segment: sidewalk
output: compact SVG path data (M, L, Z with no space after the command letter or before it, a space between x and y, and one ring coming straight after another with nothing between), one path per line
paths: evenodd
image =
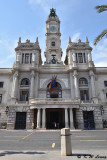
M95 160L99 159L100 160L107 159L107 153L106 148L105 150L95 151L97 150L91 151L93 150L77 150L73 151L73 152L72 156L61 156L60 151L0 151L0 160L77 160L82 159L80 160L90 159Z

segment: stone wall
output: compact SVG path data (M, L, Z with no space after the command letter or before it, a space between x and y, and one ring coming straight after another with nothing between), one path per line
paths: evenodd
M76 109L76 118L77 128L80 129L84 129L84 124L83 115L83 111L80 109Z
M103 129L103 126L101 112L100 107L95 107L94 114L95 128L98 129Z

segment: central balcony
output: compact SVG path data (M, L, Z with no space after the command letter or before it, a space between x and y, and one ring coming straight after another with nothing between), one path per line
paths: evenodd
M73 104L71 105L75 104L73 105L78 104L79 104L80 101L75 99L65 98L34 98L36 99L31 99L30 102L31 105L35 105L33 104L37 105L41 105L45 104L43 105L49 104L50 105L55 104L60 104L61 105L70 104L68 105Z

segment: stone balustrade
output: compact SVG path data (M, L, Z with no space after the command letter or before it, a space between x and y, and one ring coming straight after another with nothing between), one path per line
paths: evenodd
M53 98L55 99L51 98L43 98L45 99L41 98L34 98L36 99L31 99L30 102L30 104L79 104L79 101L75 99L67 98L66 99L62 98Z

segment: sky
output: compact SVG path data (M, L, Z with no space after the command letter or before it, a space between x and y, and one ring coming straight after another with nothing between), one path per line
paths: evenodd
M95 9L95 5L100 5L107 4L107 0L51 0L0 0L0 68L11 68L15 60L16 56L14 49L17 47L17 43L20 36L24 43L28 38L31 42L35 42L37 36L38 37L42 56L42 60L45 61L44 53L45 47L46 20L50 12L50 8L55 8L58 16L61 22L61 47L63 51L63 55L62 60L64 60L66 53L66 49L68 44L69 36L71 36L72 41L77 42L78 38L79 39L84 42L86 40L86 36L88 37L90 44L93 49L92 53L92 57L96 67L107 67L107 38L103 38L100 42L96 47L93 44L95 38L105 29L107 29L107 12L99 13Z

